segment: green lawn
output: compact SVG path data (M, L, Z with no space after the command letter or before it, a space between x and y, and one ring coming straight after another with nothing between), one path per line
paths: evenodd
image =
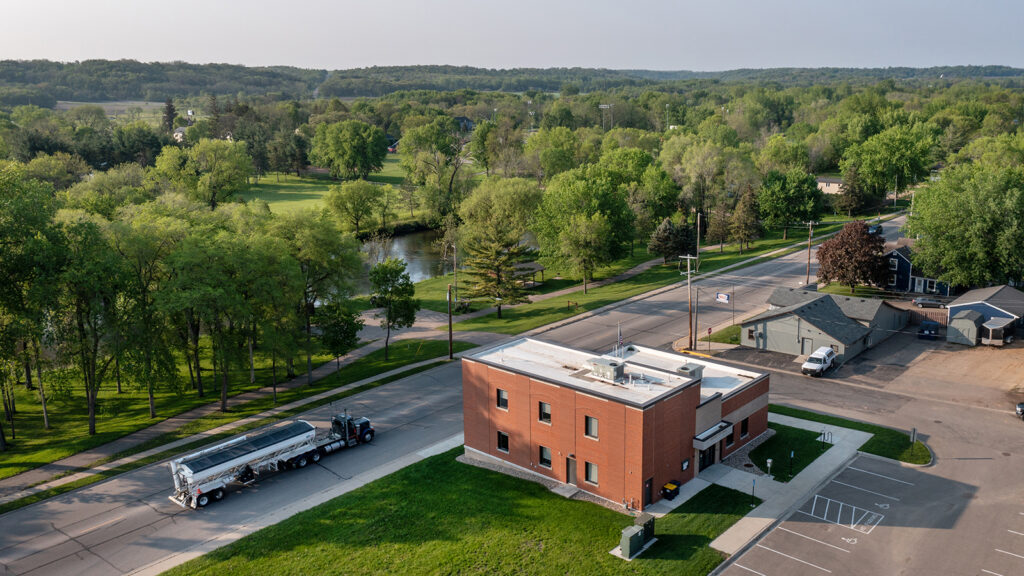
M846 428L872 433L872 437L859 448L861 451L892 459L914 464L928 464L931 460L930 452L922 442L918 441L912 445L908 434L901 431L876 425L844 419L837 417L780 405L770 405L769 410L774 413Z
M117 393L113 370L109 370L98 395L96 423L97 434L88 436L86 403L80 381L62 372L44 372L48 411L51 428L44 431L41 404L37 390L28 391L22 386L14 387L17 412L14 421L16 437L12 437L7 423L8 449L0 460L0 478L5 478L103 444L149 426L169 417L218 400L219 396L219 382L213 382L209 349L205 337L201 342L201 351L205 397L201 398L190 388L188 372L184 360L180 364L179 389L160 389L155 392L156 420L149 417L146 391L133 382L124 381L121 394ZM272 384L271 359L257 352L255 356L255 385L249 382L248 364L234 367L229 373L229 395L234 395ZM318 342L314 339L313 366L318 366L334 357L320 350ZM296 358L296 369L304 373L305 355ZM284 364L278 360L277 379L285 380Z
M394 154L389 154L384 160L382 172L371 174L367 177L367 180L397 186L404 184L407 173L400 163L400 155Z
M725 344L738 345L740 344L740 325L733 325L715 332L708 336L701 337L700 341L706 342L708 341Z
M767 460L772 458L773 462L771 473L774 479L781 482L787 482L802 471L830 446L817 441L820 433L769 422L768 427L775 431L774 436L750 452L750 460L762 470L767 471ZM793 453L792 462L789 456Z
M828 284L823 286L819 287L818 291L824 293L849 296L866 297L873 297L884 298L892 295L891 293L876 287L860 285L856 287L856 292L852 291L849 286L837 284Z
M280 174L274 173L261 178L258 184L250 186L249 190L238 195L242 200L249 201L258 199L265 201L270 206L271 210L278 213L291 212L308 208L319 208L324 206L323 199L331 185L337 184L333 180L310 177L298 177L293 174Z
M750 510L751 496L717 486L708 487L674 512L655 522L658 543L630 564L607 553L619 543L621 529L632 524L633 518L591 503L564 499L534 483L456 462L453 458L462 451L462 447L420 462L171 570L170 575L268 574L295 575L344 572L354 574L646 574L705 575L722 562L722 556L707 545Z

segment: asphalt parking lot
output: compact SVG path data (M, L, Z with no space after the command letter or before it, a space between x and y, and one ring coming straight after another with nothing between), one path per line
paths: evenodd
M974 487L939 477L921 469L862 455L853 460L845 469L805 501L787 518L732 561L721 574L729 576L788 576L834 574L838 576L901 574L914 552L913 542L929 530L952 530L975 491ZM990 572L1001 576L1024 573L1024 551L1019 564L1013 571L1001 564ZM1016 548L1006 543L1008 553L1024 549L1024 529ZM946 574L939 565L933 574ZM1024 525L1023 513L1018 524Z

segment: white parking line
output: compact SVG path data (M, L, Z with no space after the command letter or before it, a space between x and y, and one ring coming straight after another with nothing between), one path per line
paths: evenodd
M756 544L756 546L780 555L791 559L823 571L827 573L833 573L829 570L821 567L778 551L767 547L760 544Z
M980 570L985 573L990 574L994 576L1003 576L1003 575L990 571L984 569Z
M1014 534L1022 536L1024 536L1024 533L1023 533L1008 529L1007 531Z
M850 551L846 549L821 541L799 533L785 528L780 526L778 529L801 537L830 547L850 554Z
M1022 559L1024 559L1024 556L1009 552L999 549L995 549L995 551L1012 556Z
M762 573L749 568L744 566L737 563L732 564L737 567L757 575L760 576L766 576L766 575Z
M854 485L848 484L835 480L831 482L838 484L873 494L878 496L896 501L900 501L899 498L894 497L862 488Z
M915 484L905 481L895 478L862 469L851 466L847 468L854 470L864 473L883 478L896 482L912 486Z

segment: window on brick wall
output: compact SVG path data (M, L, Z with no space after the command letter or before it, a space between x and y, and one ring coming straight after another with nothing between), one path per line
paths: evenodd
M538 417L539 421L550 424L551 422L551 408L550 404L543 402L538 402Z
M509 435L503 432L499 431L497 433L497 449L502 452L509 453Z
M598 466L595 464L589 462L585 462L585 478L586 482L596 485L598 484Z
M590 438L594 439L598 439L598 421L595 417L585 416L585 435Z
M746 438L749 434L749 418L746 418L741 421L741 433L740 438Z
M508 392L502 389L497 389L497 407L508 410Z
M734 443L734 432L730 432L730 434L726 437L725 442L725 446L727 447L731 447Z
M552 457L550 448L543 446L539 446L539 462L540 466L550 469L552 466Z

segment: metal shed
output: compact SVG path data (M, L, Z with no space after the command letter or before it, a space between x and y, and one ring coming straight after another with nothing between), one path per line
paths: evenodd
M980 312L973 310L961 310L948 322L946 338L947 342L973 346L977 345L980 335L980 328L984 322L984 317Z

